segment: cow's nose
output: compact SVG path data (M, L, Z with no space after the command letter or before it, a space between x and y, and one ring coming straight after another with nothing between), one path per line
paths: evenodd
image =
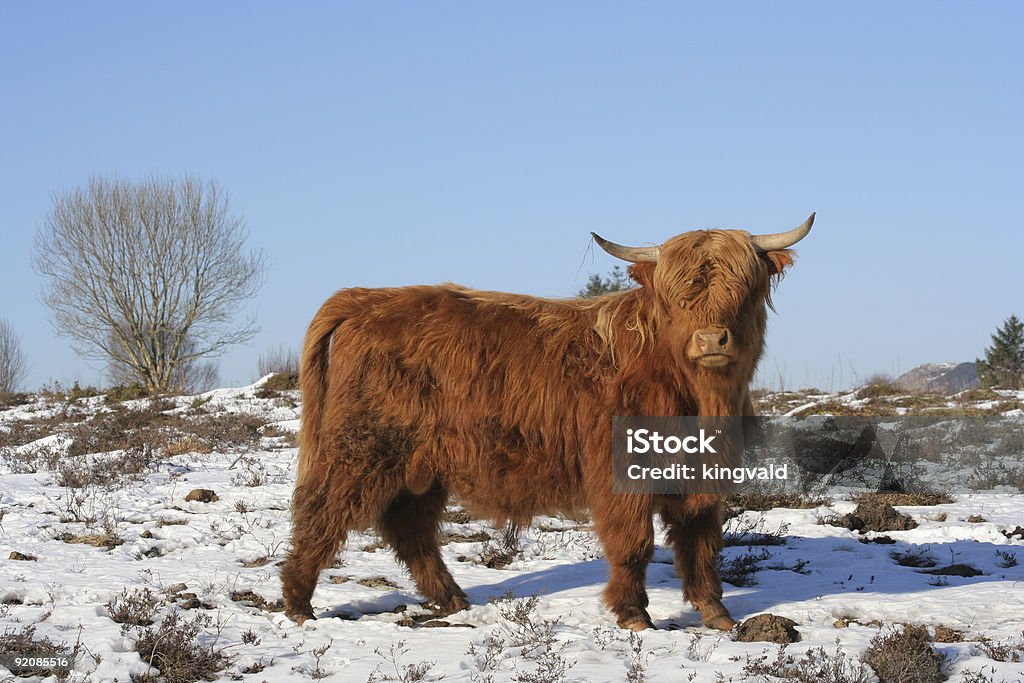
M733 344L733 338L728 329L721 327L711 327L696 331L694 335L694 340L701 353L706 355L715 354L722 354L731 355Z

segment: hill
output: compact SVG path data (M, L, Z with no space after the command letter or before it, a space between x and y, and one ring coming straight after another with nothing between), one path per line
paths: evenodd
M895 380L894 384L905 391L916 392L930 392L944 394L953 394L979 386L978 373L974 362L962 363L935 363L921 365L903 374Z

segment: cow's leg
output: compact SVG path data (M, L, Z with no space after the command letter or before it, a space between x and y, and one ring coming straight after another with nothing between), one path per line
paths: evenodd
M448 614L466 609L469 605L466 595L456 583L442 560L438 536L440 523L448 493L443 487L436 483L420 496L404 490L388 505L380 519L378 525L382 538L391 546L399 560L407 565L419 591L443 613Z
M610 573L609 580L604 593L604 601L616 616L619 627L638 631L654 627L646 608L649 600L646 591L646 568L653 555L654 545L653 525L650 508L644 505L634 506L644 508L638 511L625 496L616 496L612 506L595 508L593 512L596 529L603 546Z
M678 505L669 504L662 508L661 514L667 528L668 539L674 550L676 572L683 581L684 598L700 611L704 625L713 629L730 630L735 624L722 602L722 589L717 560L723 545L721 513L722 509L721 500L702 502L696 496Z
M329 505L329 486L322 486L319 491L297 490L293 500L292 521L292 546L282 572L282 580L286 615L300 624L313 617L311 599L321 570L331 564L340 545L345 542L350 525L350 516Z

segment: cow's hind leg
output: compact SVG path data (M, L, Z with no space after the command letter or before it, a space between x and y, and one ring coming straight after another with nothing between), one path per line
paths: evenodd
M292 546L282 572L282 581L286 615L300 624L313 617L311 599L321 570L331 564L340 545L345 542L351 522L347 515L326 504L329 487L323 486L321 491L297 491L293 501L292 520Z
M682 504L669 504L662 509L661 515L666 525L668 539L674 550L676 572L683 581L684 596L701 614L703 624L708 627L723 630L730 630L736 623L722 603L722 589L717 560L723 544L721 512L722 502L709 496L706 502L702 497L694 496L683 500Z
M463 610L469 606L466 595L456 583L442 560L438 536L440 523L447 496L445 489L435 482L424 494L418 496L404 490L388 505L379 521L379 530L383 539L391 546L399 560L407 565L419 591L445 615Z
M652 628L653 624L647 611L648 599L646 591L646 569L654 551L653 528L650 508L642 505L637 506L644 509L631 509L625 497L615 497L622 504L609 508L594 508L594 518L597 531L603 546L610 573L609 580L604 593L604 601L616 616L618 626L636 631Z

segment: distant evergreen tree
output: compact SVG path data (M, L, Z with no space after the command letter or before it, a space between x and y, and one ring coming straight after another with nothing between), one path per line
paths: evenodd
M977 359L976 364L980 381L986 387L995 386L1006 389L1024 389L1024 323L1012 314L992 336L992 347L985 349L985 360Z
M604 294L626 290L632 288L634 285L630 280L627 274L618 266L614 266L606 278L596 273L591 274L585 287L578 291L577 296L584 298L588 298L598 296Z

